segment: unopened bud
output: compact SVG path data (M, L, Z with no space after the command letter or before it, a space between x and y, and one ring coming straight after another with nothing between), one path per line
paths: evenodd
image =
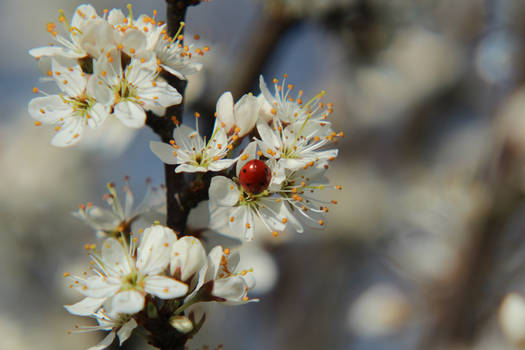
M193 329L193 324L191 320L184 316L172 316L169 320L170 325L179 332L185 334L190 333Z

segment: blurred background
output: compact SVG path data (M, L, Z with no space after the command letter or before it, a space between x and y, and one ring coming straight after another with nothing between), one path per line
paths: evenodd
M242 250L243 265L254 268L258 284L255 294L262 302L239 307L213 306L199 335L188 344L190 349L213 349L222 344L225 349L513 349L525 346L525 240L524 164L525 156L525 2L518 0L214 0L189 9L186 30L212 49L204 58L205 69L188 81L185 123L192 125L191 112L212 115L218 95L229 89L236 99L250 90L258 94L257 77L262 72L268 82L287 73L290 82L310 96L326 89L326 102L334 102L333 127L346 135L338 144L341 154L330 171L330 181L343 186L343 191L326 191L326 197L340 202L328 213L326 230L301 233L287 232L276 238L265 232ZM38 67L26 50L49 43L46 23L57 20L59 7L69 16L81 2L76 0L0 0L0 170L0 349L84 349L96 343L104 334L67 335L66 330L89 321L69 315L61 306L81 298L66 288L62 273L83 271L89 262L81 247L94 241L92 230L70 215L82 201L102 204L105 183L128 176L137 199L144 195L147 176L157 185L163 182L163 166L148 149L148 142L157 138L147 127L135 133L121 127L98 133L75 148L61 149L50 146L51 128L36 128L27 112L32 86L44 87ZM165 7L163 0L105 1L92 1L98 11L132 3L135 16L157 9L162 19ZM137 336L125 345L126 349L147 349L147 345ZM202 222L206 204L193 213L189 224Z

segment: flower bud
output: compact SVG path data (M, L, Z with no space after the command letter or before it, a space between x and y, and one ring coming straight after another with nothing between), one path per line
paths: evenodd
M193 324L191 320L184 316L172 316L169 320L170 325L179 332L185 334L190 333L193 329Z

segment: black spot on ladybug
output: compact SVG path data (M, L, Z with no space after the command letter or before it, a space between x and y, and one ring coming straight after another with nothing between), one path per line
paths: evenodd
M243 173L246 173L248 171L245 169L243 169Z

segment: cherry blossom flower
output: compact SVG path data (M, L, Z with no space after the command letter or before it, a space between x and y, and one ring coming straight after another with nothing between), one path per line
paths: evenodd
M57 133L51 143L56 146L63 147L74 145L80 140L86 126L96 128L102 124L108 115L111 101L111 92L107 87L96 84L94 80L83 72L78 64L72 64L65 66L53 59L52 64L52 69L49 73L54 79L62 93L57 95L48 95L41 97L37 97L31 100L28 107L29 114L36 120L35 125L48 124L55 124ZM35 87L34 91L39 92Z
M274 87L274 95L270 92L262 76L260 76L260 87L261 93L258 97L261 104L260 114L262 119L269 120L277 118L284 124L299 122L309 119L309 123L304 132L306 134L310 134L315 131L322 136L328 135L332 133L330 126L331 124L327 119L329 115L333 112L333 104L325 104L321 102L321 98L325 95L325 91L322 91L307 102L303 104L303 91L299 90L295 99L291 95L291 91L295 89L293 84L286 84L286 73L281 84L278 79L273 79ZM302 128L306 127L299 124Z
M183 36L179 34L184 26L184 22L182 22L178 31L171 39L165 32L155 42L153 49L158 59L160 67L180 79L185 80L187 76L196 73L202 69L202 64L195 62L194 63L192 51L200 55L203 55L205 50L208 51L207 46L203 49L198 48L194 50L192 44L182 44L182 40Z
M222 227L229 227L231 232L235 233L247 240L252 240L255 227L255 219L259 218L269 231L276 235L278 231L284 230L287 221L286 216L286 208L282 203L275 200L270 191L265 190L258 194L253 194L246 191L238 182L223 176L216 176L212 178L209 189L209 203L211 228L221 232ZM253 142L248 145L239 158L236 167L236 173L238 179L240 170L249 160L256 159L256 143ZM271 181L270 187L275 186ZM270 170L274 167L270 165Z
M255 287L255 280L249 270L244 270L238 271L237 266L239 262L239 254L230 252L230 249L224 249L220 246L216 246L210 252L208 256L208 266L205 279L205 283L212 283L211 295L215 301L230 305L238 305L250 302L258 301L258 299L248 299L247 292Z
M116 314L120 313L133 314L144 309L145 297L148 294L164 299L170 299L182 297L188 292L188 286L184 283L165 275L164 272L169 263L171 248L172 243L178 238L171 229L159 225L155 225L145 230L140 244L136 250L133 240L129 246L114 238L108 238L103 243L101 256L91 252L92 258L96 265L96 275L88 277L72 277L74 281L71 287L82 293L86 297L76 304L65 306L70 313L80 315L90 315L100 308L103 304L107 304L107 309L110 314Z
M62 46L51 46L36 48L29 51L30 55L38 59L41 57L57 57L81 59L89 55L85 48L84 43L94 41L91 36L95 34L94 30L98 27L100 18L97 14L93 6L89 5L79 5L75 11L70 24L67 20L64 13L60 10L59 22L64 25L69 34L69 39L59 34L55 23L47 23L47 31L50 33L54 40ZM99 52L99 50L94 50L94 52Z
M308 166L313 166L318 162L323 164L336 158L338 153L338 149L319 150L326 145L337 140L337 134L334 133L323 137L321 128L308 128L311 121L308 116L304 121L300 121L284 126L279 119L274 119L273 123L273 128L266 123L262 122L257 123L257 129L261 140L258 140L258 145L265 157L278 160L278 167L285 169L296 170ZM305 130L312 130L307 134Z
M197 130L194 130L187 126L181 125L175 128L173 132L173 139L170 145L160 142L154 141L150 142L150 148L155 155L162 161L167 164L180 164L174 172L197 172L218 171L223 170L231 166L237 159L227 159L229 150L233 149L232 143L234 139L239 138L234 135L229 138L226 134L224 128L220 127L216 121L213 133L208 142L199 135L198 131L198 118L196 124Z
M166 191L164 186L156 187L151 186L150 180L146 182L147 187L145 196L139 204L135 205L134 197L129 185L127 176L125 177L123 191L125 196L121 202L113 183L107 184L108 192L103 198L110 207L110 210L94 205L91 202L86 205L81 205L77 212L72 213L77 217L93 228L99 237L120 237L120 233L127 233L131 232L132 226L138 222L139 226L134 228L140 229L142 227L151 225L156 221L160 221L165 217L166 207Z
M260 101L251 94L247 94L241 97L238 102L234 104L231 92L225 92L220 97L217 102L216 110L217 114L217 120L220 121L222 126L227 130L228 134L231 134L238 128L237 136L242 137L251 132L259 118Z
M105 85L111 88L115 97L114 115L126 126L134 128L138 128L144 125L146 118L146 110L150 110L159 115L163 115L166 108L172 105L181 103L182 97L177 91L158 76L156 61L155 56L151 54L141 58L136 57L132 58L130 62L124 70L121 65L121 53L117 50L110 50L94 64L94 72L96 76L96 81L98 85Z
M75 333L84 332L90 332L103 330L105 331L109 331L105 338L96 345L89 348L88 350L101 350L107 348L113 343L114 339L118 336L120 346L131 336L133 331L137 326L137 322L130 315L124 314L118 314L114 316L110 316L102 309L101 309L89 316L97 320L98 326L75 326Z
M341 189L341 186L328 186L328 180L325 176L326 169L322 164L315 166L311 166L298 170L286 170L285 180L281 184L279 189L275 190L279 197L278 200L283 202L287 208L286 212L292 215L287 216L287 220L294 229L298 232L303 232L305 225L312 228L323 229L326 224L324 214L329 211L328 205L338 203L334 200L330 201L322 200L319 191L329 188L334 188Z

